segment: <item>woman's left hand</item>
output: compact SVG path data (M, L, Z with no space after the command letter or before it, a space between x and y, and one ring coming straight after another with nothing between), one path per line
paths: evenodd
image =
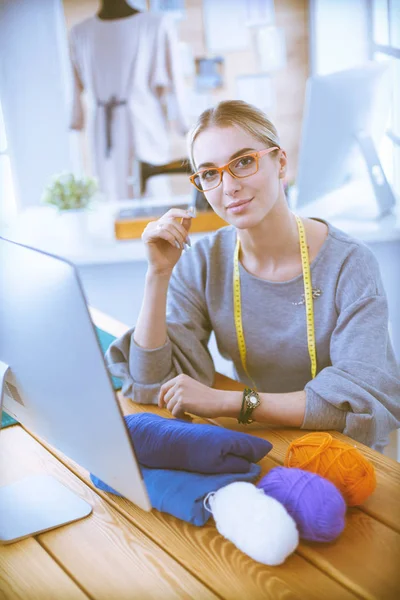
M186 412L202 417L214 418L223 415L222 403L223 401L223 392L211 388L195 380L189 376L184 374L180 374L162 385L160 389L158 404L160 408L166 407L174 417L180 418L184 417Z

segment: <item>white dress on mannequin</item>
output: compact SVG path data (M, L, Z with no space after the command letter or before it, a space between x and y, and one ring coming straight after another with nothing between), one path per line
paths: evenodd
M70 49L74 75L72 111L70 127L79 130L84 128L84 115L81 92L85 91L87 127L94 173L99 180L100 188L110 200L134 197L130 179L138 161L154 164L162 164L170 160L169 148L168 121L165 109L165 97L168 92L174 97L176 106L176 120L182 135L188 130L185 108L185 86L179 59L178 43L173 22L167 16L146 12L115 20L102 20L95 16L87 19L73 27L70 34Z

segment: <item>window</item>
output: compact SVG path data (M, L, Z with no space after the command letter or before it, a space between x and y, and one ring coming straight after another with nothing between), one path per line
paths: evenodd
M371 57L375 60L382 60L389 61L391 65L392 88L391 93L391 112L388 128L380 150L383 164L387 176L396 194L400 196L400 2L396 0L369 0L370 39Z
M10 159L9 157L7 143L5 127L1 105L0 103L0 229L9 224L12 219L16 214L16 207L14 187L12 177Z

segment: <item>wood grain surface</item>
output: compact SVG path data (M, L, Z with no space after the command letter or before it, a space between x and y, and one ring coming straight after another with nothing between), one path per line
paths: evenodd
M286 593L312 598L323 595L328 598L346 597L346 593L365 598L396 598L400 589L400 582L397 565L400 559L400 534L395 530L358 508L348 511L345 531L334 543L328 544L302 542L295 553L282 566L270 568L255 563L218 534L212 522L201 528L194 527L173 517L154 511L148 515L125 499L109 494L104 494L110 503L121 511L123 515L175 557L182 565L216 593L224 597L244 597L247 592L253 597L273 597L270 587L272 575L279 578L279 584ZM256 429L253 434L270 439L273 443L280 440L281 448L274 455L273 451L260 462L263 474L282 462L291 434L297 437L303 433L292 429L288 438L278 430L271 432ZM150 412L169 417L169 413L154 406L138 405L120 396L120 401L124 414L139 412ZM64 463L88 482L88 475L86 471L54 450ZM389 492L398 497L398 489L390 488ZM305 589L302 585L308 581Z
M0 600L6 600L10 599L17 600L42 600L54 598L56 593L58 598L67 598L71 600L85 600L89 598L47 552L35 538L28 538L12 545L0 546Z
M37 539L31 538L6 546L0 546L0 565L5 573L0 575L0 597L18 598L18 586L21 587L20 597L50 598L85 598L79 587L89 596L96 599L167 598L194 598L215 599L215 595L186 570L175 560L125 518L107 502L86 485L32 437L18 425L2 431L0 438L0 484L5 485L18 480L25 476L43 473L55 476L59 481L92 505L93 513L84 519L39 535ZM24 595L24 585L32 587L32 596ZM48 569L48 583L45 575Z

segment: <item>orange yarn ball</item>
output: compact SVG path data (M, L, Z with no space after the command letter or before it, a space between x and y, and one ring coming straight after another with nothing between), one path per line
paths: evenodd
M349 444L333 438L329 433L321 432L314 432L303 436L293 441L287 451L284 463L285 467L294 467L315 473L331 481L341 492L348 506L356 506L362 504L374 490L376 486L376 480L374 467L357 449Z

